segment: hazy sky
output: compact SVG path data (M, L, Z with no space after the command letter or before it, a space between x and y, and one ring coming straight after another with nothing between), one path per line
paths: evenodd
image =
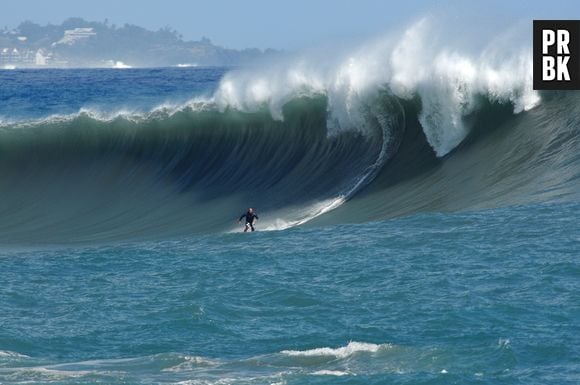
M203 1L182 0L4 0L0 8L0 26L14 27L23 20L29 20L43 24L50 23L60 23L66 18L76 16L93 21L102 21L107 18L112 23L119 25L130 23L156 30L167 25L179 31L188 40L198 40L205 35L217 44L232 48L256 47L261 48L298 49L325 42L335 42L344 39L361 39L382 33L394 25L407 24L425 15L451 15L457 19L473 19L473 23L486 28L505 28L511 21L535 18L559 18L580 19L580 0L484 0L480 1L462 0L395 0L285 0L209 0Z

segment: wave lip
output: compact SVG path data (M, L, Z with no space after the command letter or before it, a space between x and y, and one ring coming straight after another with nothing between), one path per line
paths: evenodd
M482 96L496 102L512 104L514 113L531 110L541 102L540 94L532 88L532 57L529 43L509 31L493 38L484 48L477 51L463 47L455 33L449 33L443 23L431 17L424 17L402 31L395 31L349 51L323 58L299 56L267 69L236 71L226 74L212 98L221 109L232 108L252 112L266 105L275 119L283 119L282 107L289 101L300 96L325 95L329 98L328 125L331 131L354 130L365 132L368 121L365 115L364 100L379 89L388 89L398 98L409 101L418 96L421 101L419 117L425 135L436 156L443 157L459 145L469 135L470 127L463 122L465 117L478 110L478 99Z

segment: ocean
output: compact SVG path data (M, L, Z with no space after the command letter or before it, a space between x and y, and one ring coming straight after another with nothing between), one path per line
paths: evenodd
M376 77L376 61L355 56L333 69L313 70L302 62L269 66L267 70L208 68L0 70L0 384L578 384L580 380L580 157L580 92L532 92L524 72L457 57L452 63L439 58L425 78L407 77L410 63L402 68L392 59L389 78ZM260 216L255 233L242 233L236 219L251 205Z

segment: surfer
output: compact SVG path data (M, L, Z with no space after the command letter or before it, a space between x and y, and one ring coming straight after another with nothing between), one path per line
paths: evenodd
M248 211L240 216L238 223L240 223L244 217L246 222L245 225L244 232L247 232L249 228L252 232L255 231L254 225L254 221L260 218L254 213L254 212L253 208L248 208Z

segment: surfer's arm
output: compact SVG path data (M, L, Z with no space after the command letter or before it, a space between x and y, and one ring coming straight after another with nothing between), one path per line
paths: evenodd
M246 214L242 214L244 215L241 215L238 221L239 222L241 222L244 217L246 217Z

